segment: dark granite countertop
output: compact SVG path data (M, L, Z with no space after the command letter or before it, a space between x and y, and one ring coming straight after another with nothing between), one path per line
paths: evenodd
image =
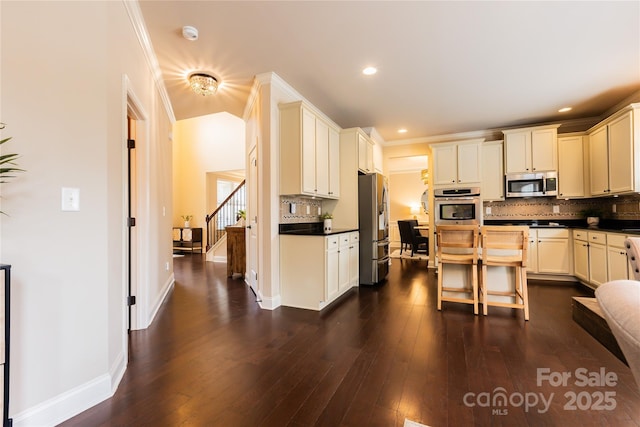
M339 228L334 228L329 232L323 232L323 222L318 222L314 223L305 223L283 224L279 224L279 234L309 236L325 236L357 231L359 229Z

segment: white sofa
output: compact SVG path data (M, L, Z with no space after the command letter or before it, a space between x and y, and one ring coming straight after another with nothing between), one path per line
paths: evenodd
M640 236L626 239L625 243L628 258L632 267L635 280L619 280L608 282L598 287L595 293L598 303L604 312L605 318L617 341L626 359L638 386L640 387Z

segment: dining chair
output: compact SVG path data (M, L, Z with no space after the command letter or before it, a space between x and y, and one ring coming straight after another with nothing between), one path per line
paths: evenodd
M480 230L482 254L481 262L482 274L480 284L480 301L483 306L483 314L488 315L488 306L510 307L524 310L524 320L529 320L529 307L526 269L529 226L482 226ZM487 271L491 267L503 267L514 270L515 275L512 287L507 275L506 286L502 283L499 290L489 282ZM499 296L492 300L490 296Z
M479 227L475 225L438 225L436 229L436 236L438 271L438 284L437 309L441 310L443 301L472 304L474 308L474 314L478 315L478 249ZM454 287L449 280L444 277L450 267L444 269L446 264L469 266L470 274L470 283L456 283Z
M420 234L419 230L415 229L418 224L418 220L398 220L398 225L400 233L401 243L401 247L400 254L402 254L403 249L408 245L411 249L411 256L413 257L415 253L423 253L428 255L428 250L429 238Z

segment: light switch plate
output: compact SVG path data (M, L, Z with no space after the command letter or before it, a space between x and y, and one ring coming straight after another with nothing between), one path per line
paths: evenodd
M553 205L553 213L558 213L560 212L559 205Z
M62 211L80 211L79 199L80 195L79 192L79 188L71 188L63 187L61 191L61 196L62 200L61 207Z
M485 208L485 213L486 215L490 215L492 211L492 208L488 206L486 207Z
M617 209L616 204L612 204L612 213L616 213Z
M296 212L296 205L295 203L291 203L290 206L290 212L291 214L295 214Z

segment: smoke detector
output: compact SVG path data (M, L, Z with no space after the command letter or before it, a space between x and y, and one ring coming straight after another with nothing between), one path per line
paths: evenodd
M192 41L194 41L198 39L198 31L195 27L189 26L184 26L182 30L182 34L185 39Z

